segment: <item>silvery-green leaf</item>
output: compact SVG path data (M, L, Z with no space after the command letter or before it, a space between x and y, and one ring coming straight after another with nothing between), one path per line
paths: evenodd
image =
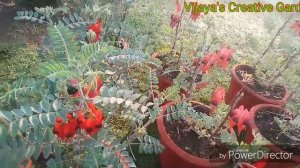
M26 118L22 118L19 122L19 126L21 130L21 131L26 132L26 131L29 126L29 122Z
M33 156L33 158L37 160L41 153L41 144L36 144L35 147L35 151L32 156Z
M52 150L52 145L50 144L48 144L44 146L43 149L43 156L46 158L48 158Z
M48 101L41 101L40 103L40 107L46 112L48 113L50 111L51 107Z
M17 135L18 129L18 124L15 122L11 122L10 125L9 129L13 137L15 137Z
M48 126L49 122L48 124L48 119L46 114L40 114L39 117L41 123L44 127Z
M141 108L141 112L144 113L148 110L148 107L146 106L142 106Z
M46 130L44 136L45 134L44 138L45 136L44 140L45 142L50 143L52 140L54 136L51 129L48 129Z
M28 158L32 156L34 154L35 150L35 146L33 145L32 145L28 147L26 152L25 157Z
M30 106L26 105L25 106L21 106L21 110L27 115L25 116L30 116L34 113L33 112Z
M11 112L16 116L22 118L24 114L23 114L21 109L15 109Z
M138 103L133 103L135 104L131 104L131 109L133 110L137 110L140 106L140 104Z
M0 117L2 117L9 121L12 121L13 117L13 114L9 111L0 111Z
M127 107L131 105L133 102L130 100L126 100L125 103L126 108Z
M117 98L117 104L122 104L125 100L122 98Z
M155 104L152 102L148 102L146 105L147 107L152 106Z
M44 134L42 130L41 129L37 129L34 131L35 139L39 142L43 142L44 138Z
M111 97L110 99L110 103L113 104L116 102L117 98L115 97Z
M30 116L29 119L30 122L33 127L38 127L39 123L40 123L38 118L35 114L34 116Z
M59 99L55 99L53 102L53 109L56 111L60 110L62 106L62 105L61 101Z
M56 115L55 114L50 112L50 113L47 114L47 118L49 123L52 125L54 124L56 119Z
M33 111L37 113L41 113L42 111L41 107L39 106L33 106L31 107L32 111Z

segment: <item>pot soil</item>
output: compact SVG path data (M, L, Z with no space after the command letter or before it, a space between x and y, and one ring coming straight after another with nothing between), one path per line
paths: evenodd
M300 141L292 138L286 134L282 132L279 124L275 121L274 117L278 117L281 120L285 120L291 118L291 115L279 106L267 104L263 104L252 107L252 112L254 112L254 121L253 119L255 129L259 130L262 136L273 144L267 146L274 152L277 153L283 152L284 153L292 153L290 161L289 158L283 159L274 160L270 160L270 163L274 164L278 164L281 162L286 165L285 168L289 164L295 166L296 163L292 163L291 160L298 162L297 165L300 165ZM300 129L296 129L294 130L288 131L288 133L300 139Z
M225 165L229 162L229 159L227 158L223 160L219 158L219 154L227 154L228 150L227 146L226 146L220 142L217 142L216 145L211 145L207 142L207 138L200 138L194 131L190 129L191 126L187 124L185 120L175 120L167 122L165 117L160 116L157 120L158 130L159 130L161 143L165 146L164 152L160 155L161 167L164 168L180 167L185 168L200 168L217 167L221 167ZM198 103L193 103L198 106L194 110L210 113L210 109L208 106ZM173 102L169 102L162 107L162 113L160 114L165 114L167 107L174 104Z
M288 98L288 93L287 89L283 86L279 85L275 85L271 87L267 87L262 85L255 76L255 69L248 65L237 65L232 68L231 73L232 77L230 86L225 100L226 104L231 104L236 94L242 89L243 89L244 94L243 98L239 101L238 106L242 105L249 110L254 106L258 104L272 104L276 105L283 106ZM241 81L243 80L242 73L246 73L252 75L254 80L253 80L252 84Z

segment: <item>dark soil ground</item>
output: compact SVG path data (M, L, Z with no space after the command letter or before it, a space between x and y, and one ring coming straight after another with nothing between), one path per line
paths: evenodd
M300 145L299 141L294 140L290 138L287 134L283 133L282 130L279 125L274 119L274 117L277 117L282 120L289 118L290 118L289 114L284 115L283 111L275 108L269 108L261 109L255 113L255 122L262 135L271 142L282 149L290 153L293 153L293 155L300 155ZM288 133L294 136L299 139L300 139L300 129L296 129L288 131Z
M255 75L255 70L252 68L247 67L249 66L238 66L240 67L236 68L236 73L239 79L241 80L243 79L242 74L242 72L253 75L254 80L252 84L245 83L246 85L257 93L262 95L262 96L276 100L280 100L284 97L285 93L285 91L284 87L279 85L275 85L270 87L265 86L260 83Z

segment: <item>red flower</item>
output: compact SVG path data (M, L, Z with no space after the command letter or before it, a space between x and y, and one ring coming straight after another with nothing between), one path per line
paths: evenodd
M93 31L96 35L95 41L92 42L96 42L100 40L101 38L101 23L100 19L97 19L96 23L88 25L88 30Z
M93 103L89 103L88 106L89 110L86 115L86 116L81 112L78 113L78 120L80 124L80 128L86 131L87 134L92 135L98 132L102 125L102 122L104 118L102 109L97 109L95 105Z
M212 68L215 63L216 58L216 54L212 53L208 53L208 54L204 56L201 60L200 69L203 74L208 73L211 68Z
M300 36L300 20L296 20L295 23L290 26L290 28L294 29Z
M232 111L231 116L230 118L229 116L229 128L231 129L236 126L237 128L237 136L241 136L240 135L242 131L246 131L246 135L244 141L245 142L250 144L253 141L254 137L252 131L252 126L250 122L252 117L253 117L253 113L249 112L247 109L246 110L242 104L240 107Z
M219 86L218 86L212 94L210 104L211 102L211 112L214 112L220 104L224 101L225 95L225 89Z
M77 118L74 118L72 114L70 113L68 114L67 115L67 122L64 122L62 118L58 117L57 116L56 121L54 125L53 133L57 135L60 139L65 140L66 140L74 136L75 135L78 128L78 125Z
M218 65L224 69L228 69L227 68L232 58L233 52L233 50L229 47L223 47L225 48L221 48L217 53L218 57L216 62L217 64Z

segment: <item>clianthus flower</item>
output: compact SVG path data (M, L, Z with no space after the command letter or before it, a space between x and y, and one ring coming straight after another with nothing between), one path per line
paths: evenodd
M214 53L208 53L208 54L204 56L201 60L201 62L200 67L199 67L202 73L203 74L208 73L210 69L214 66L216 59L216 54Z
M229 47L225 47L221 48L218 52L217 50L217 58L218 56L216 63L219 66L224 69L227 69L229 64L230 64L231 59L232 61L233 54L233 50Z
M88 105L89 109L85 116L83 112L79 112L78 114L78 118L79 124L81 129L85 130L87 134L92 135L98 132L102 125L103 120L104 118L102 109L97 109L95 105L93 103L89 103Z
M224 101L225 97L225 89L223 87L217 86L217 87L212 94L210 102L211 104L211 112L214 112L223 101Z
M92 42L96 42L100 40L101 38L101 23L100 19L96 19L98 20L93 24L88 25L88 30L94 32L96 35L95 40Z
M56 121L54 125L53 133L57 135L60 139L65 140L66 140L70 138L74 137L74 134L75 135L79 125L78 124L77 118L73 117L74 116L70 113L68 114L67 115L67 120L65 123L62 118L58 117L57 116Z
M254 137L252 131L252 126L250 122L252 117L253 117L253 113L252 113L246 109L245 109L243 105L240 106L240 107L236 109L231 112L231 116L229 118L229 128L231 129L236 126L237 128L237 135L239 136L243 130L247 131L246 134L246 138L245 136L244 142L249 144L253 141Z

